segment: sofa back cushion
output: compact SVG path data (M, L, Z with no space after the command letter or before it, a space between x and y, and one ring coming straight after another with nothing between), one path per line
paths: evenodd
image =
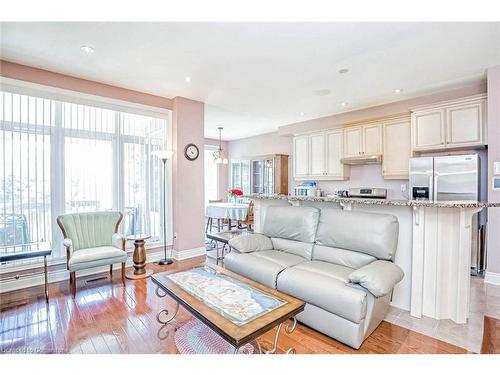
M322 209L320 217L319 224L316 236L316 245L333 248L349 250L361 253L367 254L378 259L393 260L397 247L399 227L397 218L394 215L332 209ZM325 249L318 248L313 250L313 259L321 260L318 256L325 259Z
M273 249L287 252L296 255L300 256L306 259L311 260L312 258L312 254L313 244L304 242L274 237L272 237L271 240L273 244Z
M271 206L267 208L265 216L263 228L263 233L272 239L274 250L280 250L300 256L310 260L314 241L319 220L319 216L320 210L313 207L272 206Z
M274 238L280 238L309 243L313 243L318 225L320 210L316 208L312 207L273 206L269 206L266 211L263 228L263 233L269 237Z
M122 218L122 213L115 211L105 211L101 212L91 212L68 214L60 215L57 219L59 226L63 232L64 236L72 240L72 250L76 251L80 249L112 245L112 237L116 230Z

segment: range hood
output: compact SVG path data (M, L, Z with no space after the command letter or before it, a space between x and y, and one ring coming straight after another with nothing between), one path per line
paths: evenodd
M380 155L375 155L369 156L361 155L363 156L349 157L343 158L341 159L341 163L347 165L356 165L375 164L381 164L382 160L382 156Z

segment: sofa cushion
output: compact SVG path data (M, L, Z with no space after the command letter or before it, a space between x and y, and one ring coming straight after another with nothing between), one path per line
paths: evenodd
M113 246L102 246L91 248L81 249L73 252L69 260L68 265L70 272L78 271L78 270L117 263L125 262L127 257L126 252Z
M311 260L313 244L304 242L280 238L271 238L272 243L273 245L273 249L283 251L300 256L308 260Z
M281 238L309 243L313 243L314 241L319 219L319 209L312 207L273 206L269 206L266 211L263 228L263 233L269 237L274 238Z
M309 261L286 269L279 274L277 282L277 289L282 292L289 294L306 302L330 312L355 323L359 323L366 317L367 303L367 295L366 291L347 286L348 276L353 270L347 267L319 261Z
M371 255L379 259L392 260L397 249L398 235L398 219L393 215L372 213L356 211L344 211L336 209L322 209L316 237L316 244L318 245L344 249L355 251Z
M376 258L370 255L363 253L355 251L331 247L318 245L314 245L312 252L312 259L336 264L348 267L355 269L362 267L376 260Z
M235 249L241 253L247 253L256 251L267 250L273 249L273 244L270 238L262 234L256 233L252 233L254 234L242 235L233 238L228 241L229 246Z
M273 288L276 288L276 281L279 274L286 268L306 261L304 258L284 252L275 250L266 250L252 253L240 253L232 252L226 255L224 259L224 266L231 271Z

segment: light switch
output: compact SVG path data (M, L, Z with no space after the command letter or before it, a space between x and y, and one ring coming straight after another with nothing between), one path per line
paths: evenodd
M496 175L500 175L500 162L494 162L494 165L493 170L494 170L493 174Z

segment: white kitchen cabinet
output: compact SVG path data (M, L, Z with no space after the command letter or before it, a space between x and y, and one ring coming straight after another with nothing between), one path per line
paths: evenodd
M345 128L344 133L344 157L351 157L360 156L362 152L362 127L348 127L350 128Z
M378 155L382 154L382 129L380 123L374 123L358 126L348 127L344 129L344 157L346 158L364 156Z
M301 135L294 138L294 178L300 180L308 179L323 180L342 180L348 178L349 174L349 167L341 163L343 155L343 129L318 132L306 135Z
M409 173L409 159L411 156L411 127L410 118L395 119L382 124L384 141L383 148L382 170L384 179L408 179Z
M349 178L349 167L340 162L344 155L343 148L343 130L338 130L336 131L330 131L325 134L326 154L326 168L325 172L326 176L333 178L331 179L342 180Z
M480 95L453 101L444 102L431 106L413 108L411 117L412 125L412 146L414 151L438 150L481 146L487 144L486 129L486 96Z
M325 134L320 133L316 134L310 135L309 140L309 176L323 176L326 170L325 149Z
M447 147L458 147L480 145L483 143L483 116L484 110L483 102L478 102L468 105L464 105L452 107L446 109L447 135Z
M293 156L294 170L294 178L303 178L309 176L309 135L303 135L294 138Z
M377 124L364 125L362 128L363 130L363 144L362 155L378 155L382 154L382 129L381 125L377 123Z
M430 110L417 113L413 113L412 117L413 129L412 135L413 143L413 150L426 150L437 149L445 147L445 111L441 109L436 110Z

